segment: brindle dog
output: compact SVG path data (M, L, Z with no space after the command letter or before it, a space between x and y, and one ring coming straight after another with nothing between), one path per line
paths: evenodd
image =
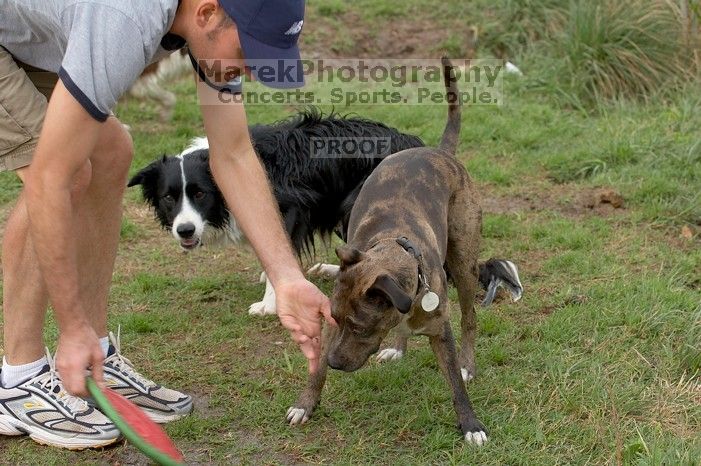
M362 366L371 354L377 352L383 339L393 327L399 326L401 346L409 333L428 336L442 371L452 390L454 407L466 442L482 445L487 439L486 430L475 416L461 374L475 374L474 350L476 327L474 304L478 283L478 259L481 225L481 211L475 187L464 167L454 156L460 128L460 107L457 87L450 61L444 57L443 63L449 108L447 124L439 147L404 150L385 159L367 179L352 210L348 232L348 244L337 249L341 267L332 300L332 313L339 326L325 330L322 358L333 368L352 372ZM288 423L294 424L308 420L319 401L326 374L326 365L322 364L318 372L311 376L307 387L287 414ZM457 287L462 315L462 347L457 355L449 320L447 271Z

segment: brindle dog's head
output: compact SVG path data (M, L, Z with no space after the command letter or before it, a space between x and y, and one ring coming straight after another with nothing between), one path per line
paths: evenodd
M370 355L378 351L382 341L389 331L401 321L403 315L410 311L417 292L418 282L418 263L415 257L408 252L393 239L382 240L365 253L347 245L336 248L336 252L341 261L341 267L332 298L332 314L338 325L338 332L330 344L327 362L332 368L347 371L355 371L363 365Z

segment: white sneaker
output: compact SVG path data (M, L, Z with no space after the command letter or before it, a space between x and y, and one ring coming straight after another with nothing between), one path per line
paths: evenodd
M76 450L106 446L115 442L120 438L120 433L112 422L83 399L68 394L63 387L51 356L47 348L48 363L39 375L13 388L4 388L0 383L0 435L28 435L38 443L58 447Z
M108 387L125 397L138 406L155 422L164 423L176 420L185 416L193 410L193 402L191 397L177 391L163 387L146 378L136 371L130 361L120 353L120 329L116 338L111 331L109 337L111 342L107 357L104 362L104 378Z

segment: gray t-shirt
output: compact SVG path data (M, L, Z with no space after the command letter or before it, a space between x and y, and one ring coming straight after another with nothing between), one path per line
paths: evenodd
M126 92L147 65L164 57L168 52L184 46L184 41L168 33L175 16L179 0L0 0L0 44L17 59L32 66L57 73L68 90L95 119L103 122L122 94Z

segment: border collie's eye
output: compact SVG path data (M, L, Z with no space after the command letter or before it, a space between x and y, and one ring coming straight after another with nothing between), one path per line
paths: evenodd
M162 197L163 200L168 203L173 203L175 200L173 196L169 194L166 195Z
M194 199L199 200L203 199L205 197L205 193L201 191L197 191L194 195Z

